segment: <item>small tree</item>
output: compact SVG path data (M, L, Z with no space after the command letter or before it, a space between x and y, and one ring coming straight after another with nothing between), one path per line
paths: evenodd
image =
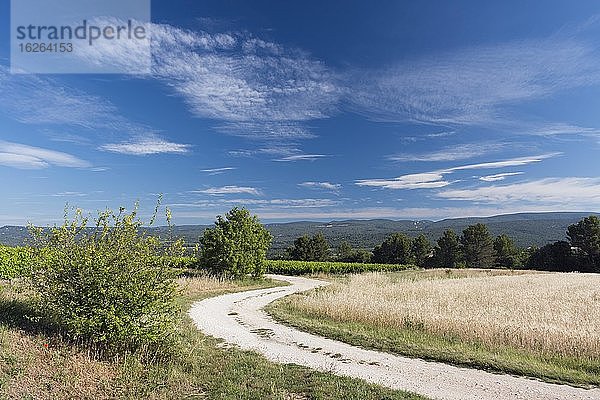
M394 233L385 239L385 241L380 245L376 246L373 252L373 261L377 263L398 264L408 264L412 262L411 255L411 239L403 233Z
M461 251L459 237L454 231L450 229L443 232L442 236L437 241L437 245L434 251L434 257L436 267L452 268L456 268L461 260Z
M247 209L235 207L223 217L218 215L214 227L206 229L200 240L200 246L199 263L213 273L230 278L239 278L250 274L255 277L263 276L265 269L264 262L266 257L266 253L273 237L260 222L257 216L252 216Z
M515 268L519 266L518 251L512 239L507 235L503 234L496 237L493 244L495 259L496 261L495 266L499 268Z
M412 257L416 265L420 267L424 267L427 261L431 255L431 245L428 239L422 234L412 240L411 247L411 251Z
M313 236L304 235L296 239L292 247L286 250L290 259L302 261L326 261L331 257L329 244L323 234L319 232Z
M488 268L494 266L494 257L493 240L489 233L487 226L484 224L479 223L470 226L465 229L461 238L461 248L467 268Z

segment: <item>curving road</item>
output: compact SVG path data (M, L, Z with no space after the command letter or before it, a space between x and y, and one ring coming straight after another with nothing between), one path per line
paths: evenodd
M394 389L410 391L435 399L460 400L492 399L496 400L521 399L525 400L546 399L600 400L600 389L584 389L563 385L551 384L527 378L495 374L478 370L464 368L363 349L308 333L277 323L262 310L265 305L285 296L327 285L324 281L299 277L270 275L270 278L290 282L289 286L228 294L199 301L191 307L189 314L199 330L243 349L258 351L271 361L282 363L292 363L341 375L358 378Z

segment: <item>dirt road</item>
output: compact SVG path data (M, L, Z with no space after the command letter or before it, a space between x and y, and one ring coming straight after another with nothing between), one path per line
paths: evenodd
M526 400L547 399L600 400L600 389L587 390L563 385L551 384L521 377L495 374L483 371L458 367L445 364L408 358L360 348L300 331L277 323L261 309L273 301L293 293L312 289L327 284L322 281L304 278L272 275L271 278L289 282L290 286L228 294L199 301L192 306L189 313L197 327L206 334L222 339L243 349L254 350L261 353L271 361L282 363L292 363L345 376L354 377L395 389L401 389L421 394L434 399L459 400L472 400L491 399L497 400L520 399Z

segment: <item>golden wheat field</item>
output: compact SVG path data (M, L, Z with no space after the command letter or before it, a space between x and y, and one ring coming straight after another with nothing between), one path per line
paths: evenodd
M462 340L481 342L487 345L507 345L547 354L595 358L600 358L600 274L525 274L501 276L466 277L458 279L440 279L445 274L432 274L429 279L415 279L413 274L404 279L401 274L368 273L351 277L348 281L335 283L329 287L289 299L292 307L301 311L342 322L359 322L383 327L398 328L414 327L434 334L455 336Z

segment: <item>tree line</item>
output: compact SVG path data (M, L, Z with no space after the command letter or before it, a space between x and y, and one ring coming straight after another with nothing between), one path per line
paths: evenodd
M286 250L285 258L303 261L337 261L366 263L370 262L388 264L412 264L424 268L492 268L535 269L551 271L567 271L600 272L600 219L596 216L590 216L568 227L567 234L568 241L559 241L540 247L518 248L511 237L505 234L493 237L486 225L480 223L468 226L460 236L451 229L444 231L433 245L423 233L413 239L403 233L393 233L371 251L363 249L354 249L346 240L336 249L332 250L324 235L320 232L312 236L304 235L296 239L291 247Z

